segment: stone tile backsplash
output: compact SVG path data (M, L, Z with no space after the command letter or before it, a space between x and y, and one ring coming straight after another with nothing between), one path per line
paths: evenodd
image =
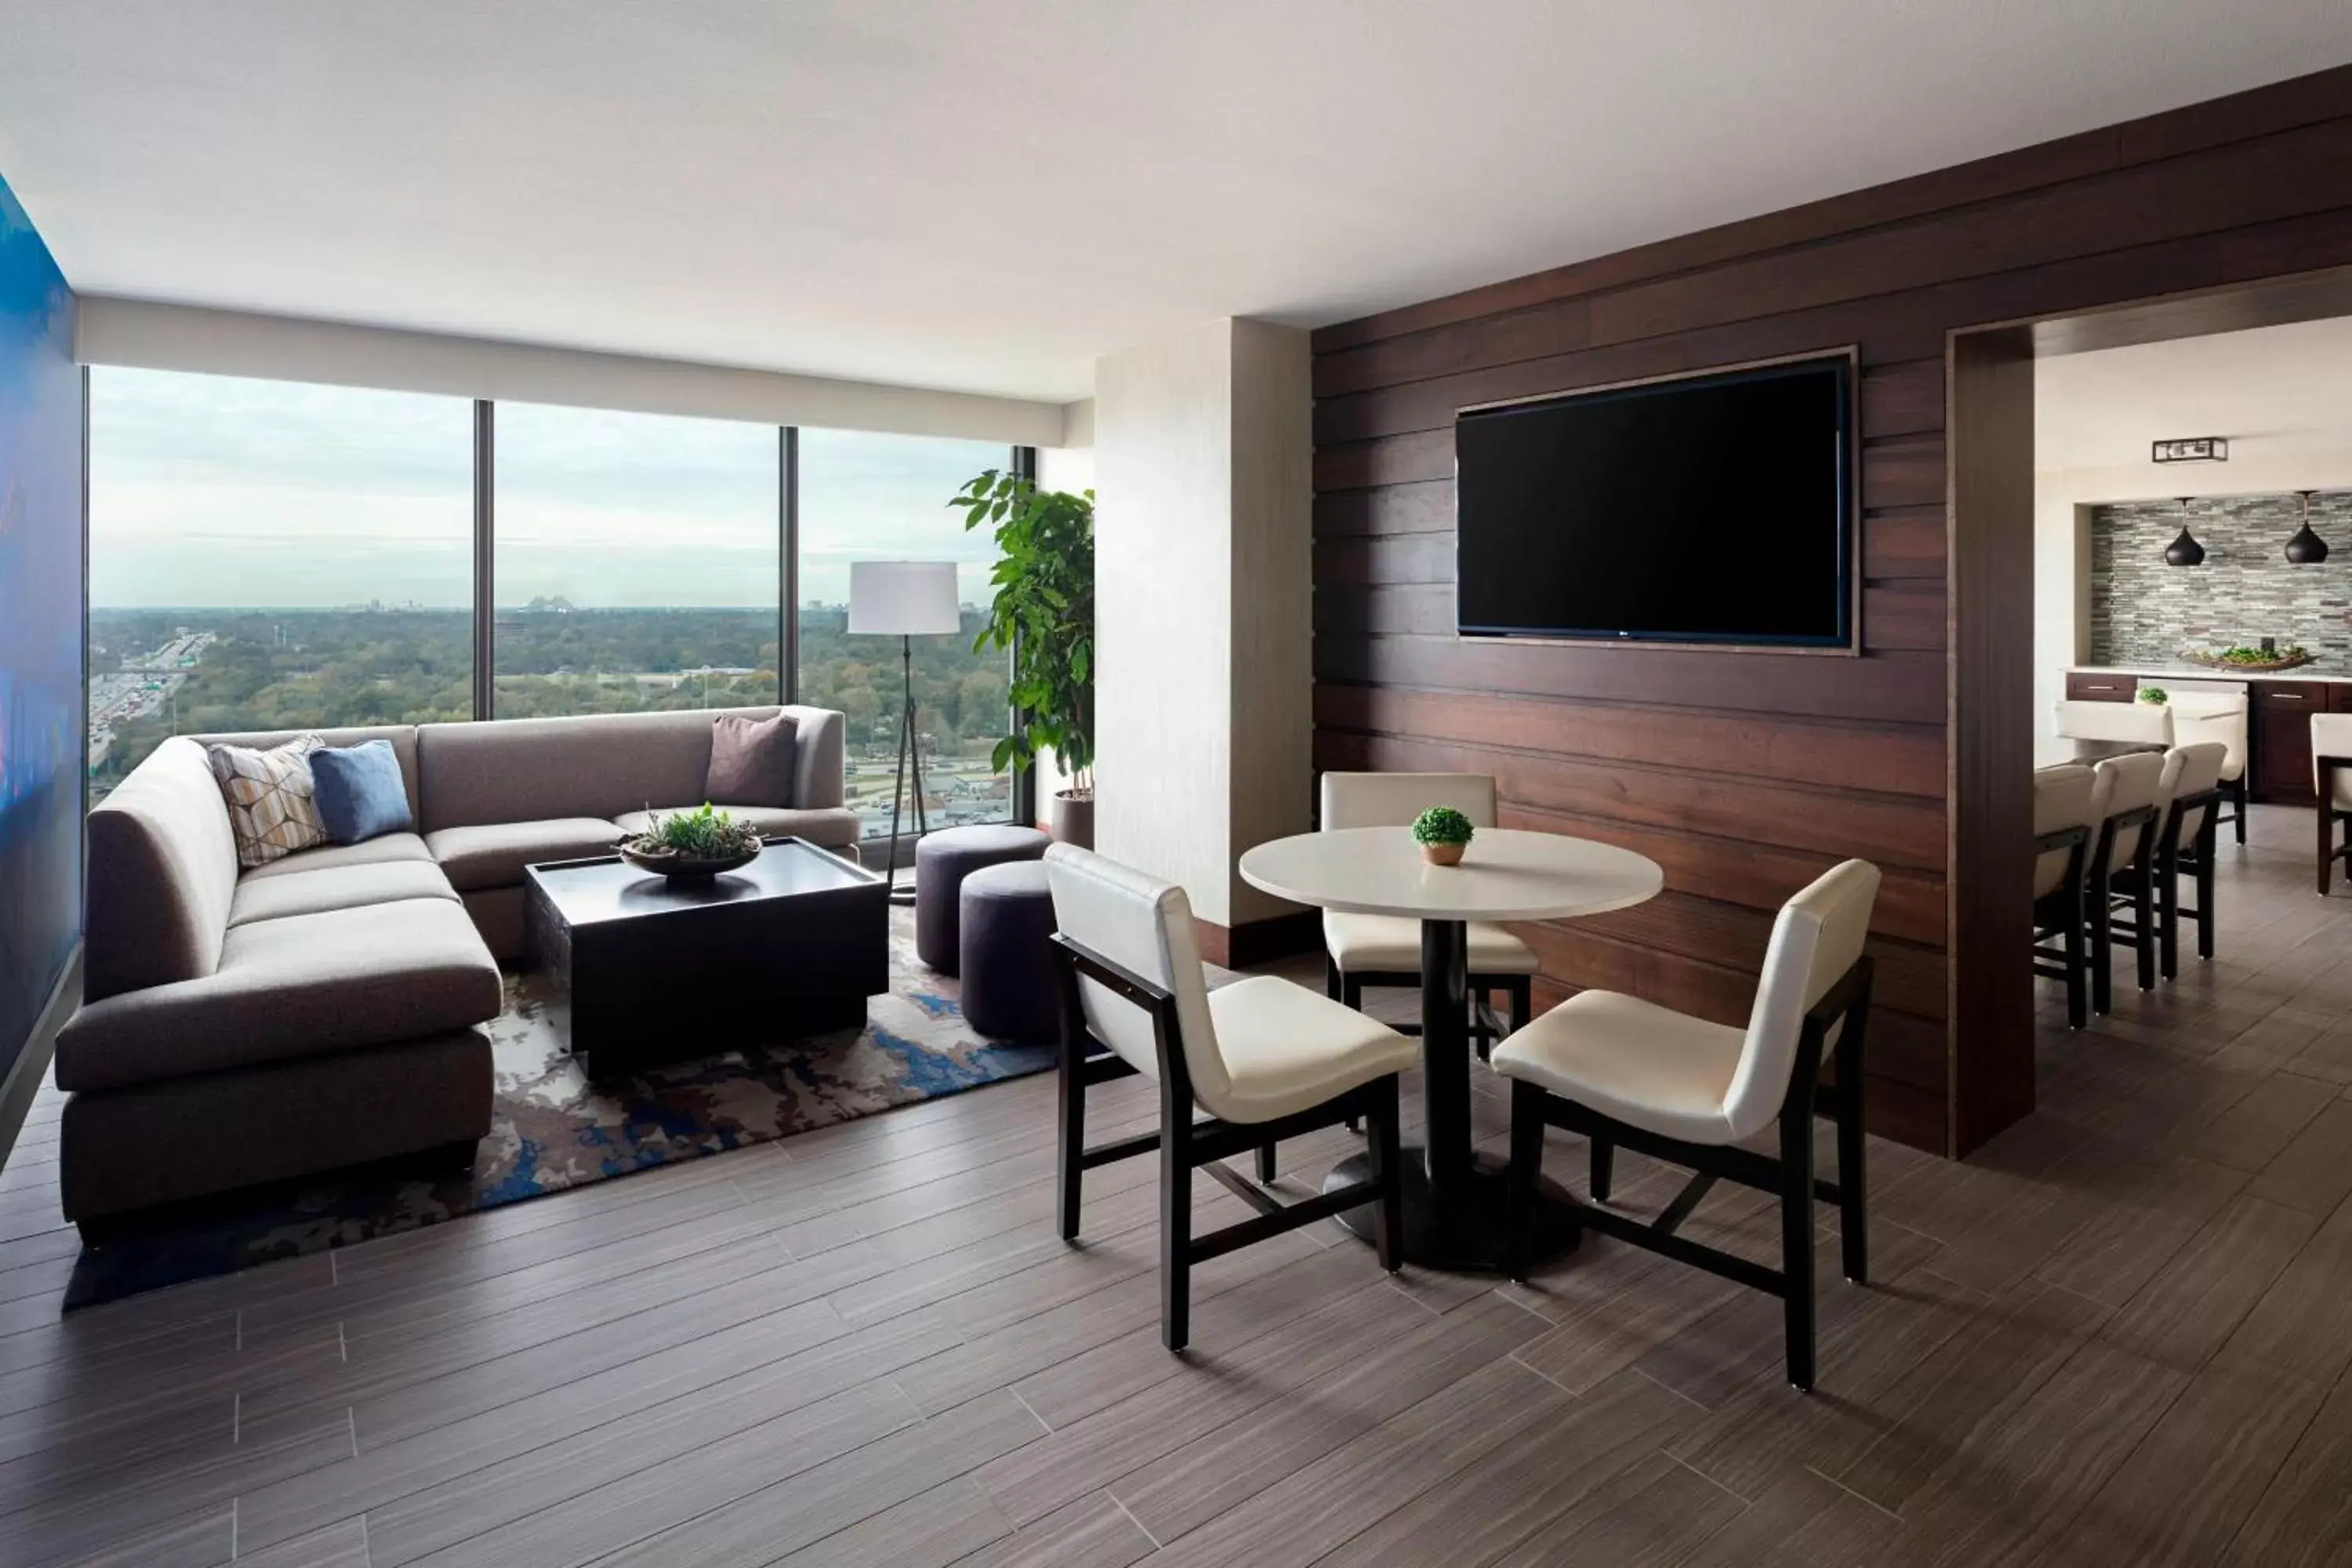
M2095 507L2091 515L2090 641L2093 663L2123 665L2179 663L2185 649L2215 649L2271 636L2282 646L2297 643L2319 656L2313 673L2352 674L2352 490L2315 494L2311 505L2311 526L2332 548L2328 561L2319 565L2292 566L2282 552L2303 521L2299 499L2294 494L2197 498L2187 506L2186 523L2207 554L2200 568L2167 565L2163 553L2184 524L2179 501L2137 501Z

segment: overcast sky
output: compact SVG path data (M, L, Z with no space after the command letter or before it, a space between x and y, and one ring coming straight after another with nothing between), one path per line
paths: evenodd
M465 399L100 367L91 372L90 589L95 606L330 606L380 601L459 609L471 603L471 404ZM503 403L497 411L497 599L501 605L561 595L582 606L774 605L778 581L778 433L772 426ZM984 532L966 534L944 502L966 479L1011 459L1008 447L987 443L804 429L801 437L802 601L843 602L852 559L951 559L962 563L962 598L985 603L992 546Z

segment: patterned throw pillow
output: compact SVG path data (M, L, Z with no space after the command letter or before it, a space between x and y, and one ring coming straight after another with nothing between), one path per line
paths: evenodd
M328 841L325 828L315 805L309 754L324 744L320 735L310 732L266 751L218 744L206 748L211 768L223 792L230 816L240 865L248 869Z

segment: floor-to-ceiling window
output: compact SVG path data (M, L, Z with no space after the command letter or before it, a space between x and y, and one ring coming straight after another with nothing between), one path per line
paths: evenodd
M169 734L471 718L472 404L461 398L103 367L91 372L89 407L89 753L93 799L100 795Z
M1005 819L1011 809L1010 780L990 766L993 745L1005 733L1009 709L1009 659L1000 649L973 650L997 553L986 531L968 532L947 503L960 487L985 469L1008 468L1014 455L1007 446L972 441L805 428L798 431L799 700L845 714L849 795L868 838L887 837L903 692L899 639L846 634L849 563L864 558L957 562L963 628L960 635L914 638L912 668L929 826Z
M779 700L781 571L780 431L772 426L501 402L495 409L494 508L495 717L772 704Z

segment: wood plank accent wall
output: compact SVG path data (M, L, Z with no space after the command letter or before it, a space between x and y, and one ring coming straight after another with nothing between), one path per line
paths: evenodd
M2030 479L2031 338L2013 332L1972 347L1952 334L2352 264L2352 69L2347 68L1320 330L1315 336L1317 765L1321 768L1475 768L1498 775L1506 823L1588 835L1640 849L1665 866L1667 894L1643 910L1532 928L1547 1000L1588 984L1623 988L1727 1022L1743 1022L1774 909L1809 879L1847 855L1869 858L1886 871L1873 938L1882 973L1871 1063L1874 1126L1919 1146L1962 1153L2032 1107L2031 988L2021 934L2029 857L2015 809L2029 787L2015 740L2032 733L2007 665L2029 653L2031 564L2013 558L2008 502ZM1452 637L1453 418L1459 406L1846 345L1859 345L1864 594L1861 658L1466 641ZM1965 489L1957 493L1947 438L1955 364L1980 389Z

